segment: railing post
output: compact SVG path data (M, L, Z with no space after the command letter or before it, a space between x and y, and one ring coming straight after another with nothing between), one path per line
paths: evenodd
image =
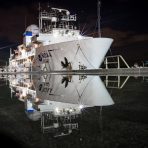
M118 70L120 67L120 61L119 56L117 56L118 66Z
M107 69L108 69L108 65L107 56L105 60L106 68Z
M118 89L120 86L120 76L118 74Z
M127 68L131 68L129 66L122 56L120 54L120 57L127 67Z
M105 82L107 88L108 86L108 75L106 75L106 79Z

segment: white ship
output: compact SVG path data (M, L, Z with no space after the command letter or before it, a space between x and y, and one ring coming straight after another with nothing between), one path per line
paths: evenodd
M69 70L73 70L98 69L103 61L105 56L113 41L113 39L100 37L97 38L86 36L81 35L80 30L78 30L75 24L77 20L76 15L71 15L69 11L65 9L53 8L49 8L45 11L39 11L39 27L33 24L27 27L24 33L23 44L18 46L16 50L10 51L9 66L9 72L18 72L41 71L52 71Z

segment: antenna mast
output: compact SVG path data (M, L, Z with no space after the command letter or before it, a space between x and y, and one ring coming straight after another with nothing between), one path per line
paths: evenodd
M39 9L38 7L39 13L39 30L41 28L40 17L40 15L41 7L39 2Z
M100 13L100 8L101 4L100 0L98 0L97 6L97 10L98 20L98 36L101 37L100 22L100 18L101 20Z

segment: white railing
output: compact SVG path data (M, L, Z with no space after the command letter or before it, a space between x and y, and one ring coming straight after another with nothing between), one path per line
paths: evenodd
M105 57L105 58L104 62L107 70L109 68L109 64L110 65L116 64L118 69L121 68L121 60L127 68L130 68L126 61L124 59L121 55L115 55L113 56L109 56Z

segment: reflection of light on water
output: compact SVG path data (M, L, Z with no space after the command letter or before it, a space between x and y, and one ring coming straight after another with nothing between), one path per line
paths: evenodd
M31 80L27 79L28 81L24 80L26 79L24 78L21 79L19 76L20 81L15 81L15 83L14 84L12 80L11 83L12 87L12 91L14 87L19 88L18 91L23 93L21 94L26 94L26 98L27 102L26 107L29 112L25 112L29 118L34 121L41 120L41 126L43 133L46 132L50 132L53 130L61 130L64 128L65 131L64 135L72 133L73 130L79 128L78 121L79 116L87 107L100 106L106 106L114 104L111 97L108 93L104 84L101 80L99 76L97 76L93 77L89 76L79 83L79 77L73 77L72 81L70 81L68 86L65 88L61 82L62 77L59 75L51 75L46 77L46 79L41 79L43 78L39 75L35 77L27 77L33 79ZM62 130L61 133L56 133L55 135L57 136L62 135ZM29 87L31 83L35 88ZM54 126L54 124L57 124L58 122L59 126ZM40 90L40 84L42 84L42 88ZM32 112L30 114L30 112L32 108ZM19 86L21 83L21 87ZM50 124L53 123L52 125Z
M58 114L60 112L58 107L56 107L55 110Z
M41 99L37 98L36 97L35 102L39 102L39 100Z
M84 106L83 105L79 105L79 109L82 109Z
M74 110L70 109L68 110L71 112Z

